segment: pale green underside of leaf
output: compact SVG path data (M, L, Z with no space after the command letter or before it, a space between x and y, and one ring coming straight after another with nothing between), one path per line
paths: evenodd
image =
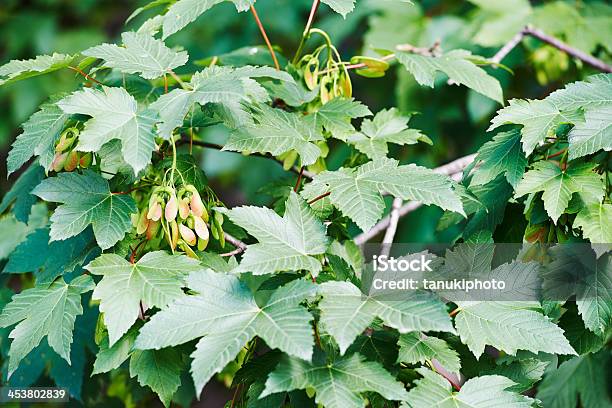
M484 144L479 150L475 161L482 163L475 171L470 184L477 185L483 185L495 179L499 174L503 173L510 184L514 187L518 185L524 173L527 164L527 160L521 148L519 132L503 132L494 136L492 140Z
M364 398L360 394L367 391L374 391L381 395L388 400L405 400L408 395L405 390L403 384L399 382L377 362L367 361L357 353L338 359L332 364L314 364L293 358L285 358L268 377L260 399L271 394L299 389L313 388L316 392L315 401L327 408L361 408L365 406Z
M241 128L232 133L222 150L248 152L269 153L276 156L291 151L296 151L300 156L302 165L311 165L321 156L321 150L314 142L324 140L323 136L299 113L291 113L271 108L266 105L260 105L254 116L256 123Z
M583 233L583 236L593 243L604 244L612 244L612 204L608 203L599 204L595 203L590 205L583 207L575 218L573 225L582 229Z
M415 78L416 81L421 85L433 87L437 72L440 71L447 75L447 77L457 83L464 85L485 96L503 104L503 94L501 86L495 78L489 75L481 68L476 65L470 60L473 56L469 51L463 50L453 50L441 56L435 57L424 56L412 53L402 52L397 52L397 58Z
M292 191L285 205L285 213L282 218L272 210L267 208L249 206L234 208L228 212L228 216L233 222L242 227L259 241L259 244L249 245L236 272L251 272L257 275L273 273L283 271L305 270L316 276L321 269L321 263L315 256L323 254L327 250L328 241L324 226L304 200Z
M355 0L322 0L323 3L328 5L333 10L337 13L341 14L343 18L346 18L346 15L353 11L355 6Z
M183 65L188 61L188 54L184 51L176 52L166 46L162 41L143 33L126 32L121 35L125 47L120 47L113 44L104 44L87 49L82 54L86 56L93 57L104 60L104 65L108 67L117 69L123 73L132 74L139 73L144 79L153 79L158 78Z
M179 0L171 6L167 13L163 17L163 39L179 31L192 22L205 12L217 4L221 3L228 0ZM229 0L233 2L239 12L248 10L251 5L255 3L255 0Z
M62 69L67 67L72 63L74 56L54 53L56 54L38 56L34 59L26 60L13 60L6 64L0 67L0 86L24 79L41 75Z
M334 338L338 344L341 354L345 352L359 334L363 332L372 322L377 317L382 319L385 325L396 329L401 333L407 333L413 331L439 331L454 332L450 319L446 311L445 304L432 295L424 293L407 295L405 300L393 299L385 301L384 296L377 297L371 297L361 293L359 289L350 282L326 282L320 286L320 292L323 297L319 304L322 328Z
M85 89L74 93L58 102L58 106L65 112L71 114L83 114L93 117L85 123L85 129L80 133L77 151L96 152L105 144L111 140L116 139L121 140L123 158L133 169L135 175L142 171L150 162L155 145L154 125L158 120L157 114L149 109L139 111L136 100L123 88L112 88L103 86L101 90Z
M162 96L149 107L158 113L161 120L159 127L159 135L168 140L174 129L182 125L185 117L196 103L203 106L209 103L217 104L223 108L232 120L231 125L242 126L252 122L251 116L245 109L243 103L267 102L269 98L267 91L252 78L266 77L286 81L292 81L291 77L285 72L279 72L270 67L260 67L246 66L237 68L213 66L198 72L193 75L188 89L176 89Z
M93 289L93 280L88 276L80 276L67 285L62 278L56 281L48 287L40 286L25 290L14 296L11 302L2 311L0 318L0 327L7 327L18 323L8 336L12 339L9 355L8 377L17 369L19 362L38 346L43 337L47 336L47 342L55 352L70 364L70 355L74 324L77 316L83 313L81 302L81 294Z
M573 165L563 172L555 163L548 161L540 161L535 164L533 169L527 172L515 190L515 196L520 197L529 193L543 192L542 198L546 211L555 223L567 207L573 193L579 193L589 203L594 202L598 203L602 200L605 192L605 187L602 176L593 171L594 165L589 163Z
M188 273L203 269L197 261L184 255L171 255L163 251L148 252L137 262L132 264L123 258L115 254L103 254L84 267L93 274L103 276L102 280L98 283L93 293L92 298L100 301L99 309L104 315L104 319L109 335L109 346L113 346L128 330L138 318L141 301L149 307L157 307L163 309L174 300L184 295L181 289Z
M349 120L371 115L369 108L360 102L356 101L351 98L336 97L305 117L305 119L308 123L319 131L324 129L328 131L335 137L344 140L347 134L354 132L354 128Z
M433 407L444 408L531 408L533 399L514 392L506 390L516 384L504 376L490 375L472 378L462 385L460 392L454 392L450 383L442 376L426 368L418 368L417 372L424 377L416 381L416 386L408 393L408 397L402 406L404 408L429 408Z
M486 345L491 345L513 356L518 350L526 350L536 353L542 351L555 354L576 354L563 334L563 330L553 323L545 316L532 308L528 302L489 302L467 302L461 309L455 320L455 326L462 340L477 358L481 356Z
M453 189L453 184L450 178L428 169L411 164L399 166L397 160L382 158L368 163L354 169L341 168L337 171L326 171L316 176L312 183L318 185L322 184L326 185L331 193L329 197L332 203L346 216L353 220L362 230L367 231L382 217L385 207L381 193L385 191L397 197L419 201L425 204L434 204L442 208L463 214L463 208L458 195Z
M569 159L571 160L591 154L595 153L601 150L609 151L612 150L612 103L606 106L585 111L584 122L578 123L570 132L568 136L569 144Z
M125 233L132 228L130 215L136 211L134 200L128 195L120 195L111 193L107 181L92 171L88 170L82 175L75 173L61 173L56 177L45 179L31 192L44 200L62 203L55 211L51 217L51 240L63 240L78 234L91 224L98 244L103 249L108 249L124 237Z
M314 296L316 289L315 285L305 280L295 280L274 291L264 307L259 307L250 291L236 276L206 270L193 273L188 277L187 286L199 294L180 297L168 308L154 315L151 319L141 330L136 342L136 349L158 349L184 343L201 337L192 356L193 360L191 370L198 395L214 374L222 370L254 336L260 336L270 348L278 348L285 353L310 361L314 344L311 325L312 317L305 308L299 305L304 299Z
M165 407L169 407L173 396L181 384L180 377L180 373L182 368L181 359L181 354L175 349L170 348L161 350L135 350L131 357L129 369L131 378L137 377L138 383L143 386L148 386L158 395Z
M424 364L427 361L434 359L441 365L449 371L453 373L459 374L461 366L461 362L458 353L451 348L444 340L417 332L411 332L400 336L398 344L399 348L397 361L411 364L420 363Z
M36 155L39 157L39 163L49 172L55 154L54 145L64 127L69 115L65 113L54 104L45 104L41 106L40 110L33 114L23 125L23 133L17 136L8 155L7 162L8 175L17 170L33 156Z

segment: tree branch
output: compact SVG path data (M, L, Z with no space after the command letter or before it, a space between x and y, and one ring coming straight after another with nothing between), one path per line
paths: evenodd
M448 175L453 179L460 178L463 170L474 161L476 154L471 154L434 169L435 172ZM390 227L393 213L382 219L371 229L356 236L354 240L356 244L361 245L378 235ZM421 207L423 204L417 201L410 201L397 209L397 215L398 219Z
M530 26L526 26L519 32L507 43L491 58L491 62L498 64L527 36L530 36L550 45L583 62L603 72L612 73L612 66L597 58L565 43L554 37L548 35L539 29Z
M234 237L230 234L226 232L224 232L225 240L231 244L236 247L236 249L230 252L222 254L219 256L226 257L230 257L236 255L237 255L243 252L247 249L247 245L243 242Z
M264 27L259 18L255 8L251 4L250 9L253 15L266 44L273 60L276 70L278 71L280 70L280 66L276 57L275 52L268 37Z

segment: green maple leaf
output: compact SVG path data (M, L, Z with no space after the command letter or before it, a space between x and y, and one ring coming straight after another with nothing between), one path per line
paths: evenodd
M33 156L35 155L39 156L39 163L49 172L55 153L54 145L63 129L66 122L70 115L66 114L54 104L50 103L41 106L40 110L35 113L22 125L23 131L15 140L9 153L7 160L8 175L17 170Z
M408 397L402 407L407 408L428 408L432 407L447 408L495 408L499 407L510 408L531 408L534 401L530 398L508 390L516 384L506 377L495 375L482 376L470 379L462 385L460 391L454 392L450 383L442 376L426 368L418 368L417 372L424 377L416 381L416 387L410 390Z
M85 123L85 129L80 133L77 150L96 152L106 143L114 139L119 139L122 143L122 153L125 160L133 169L136 175L149 164L155 145L155 136L153 128L158 119L156 113L149 109L139 110L136 100L123 88L113 88L102 86L102 90L86 89L74 93L58 102L58 106L65 112L71 114L83 114L93 117Z
M148 34L131 32L126 32L122 34L123 48L113 44L104 44L90 48L82 52L83 55L105 60L104 65L108 67L117 69L123 73L132 74L139 73L144 79L153 79L158 78L183 65L188 61L188 54L184 51L176 52L166 46L163 41L156 39Z
M24 291L14 296L11 302L2 311L0 318L0 327L6 327L17 324L8 337L13 339L9 353L9 360L8 377L16 370L21 360L40 343L43 337L47 336L47 341L53 350L69 363L73 329L76 317L83 313L80 295L93 289L93 281L90 276L80 276L67 284L61 278L48 286L38 286Z
M432 336L427 336L418 332L412 332L401 335L398 342L399 349L397 362L403 362L412 364L430 362L434 359L450 372L459 374L461 366L461 362L458 353L451 348L446 341Z
M347 134L356 131L349 120L371 115L369 108L361 103L350 98L336 97L313 112L306 116L305 120L312 126L320 131L326 130L336 137L344 140Z
M364 331L377 317L383 320L385 325L396 329L402 333L414 331L441 331L454 332L450 319L446 311L444 303L429 293L415 293L401 300L395 299L385 299L384 295L376 297L364 294L350 282L325 282L319 287L322 298L319 304L321 315L320 321L323 329L335 339L339 346L341 353L345 352L358 335Z
M59 276L71 273L82 265L94 253L98 252L91 230L87 230L77 236L60 241L49 242L49 228L40 228L29 234L24 242L20 243L11 255L2 273L19 273L34 272L37 284L50 284Z
M235 272L251 272L258 275L282 271L305 270L316 276L321 269L321 263L315 256L325 253L328 243L324 226L304 200L295 193L291 192L285 204L285 213L282 218L270 208L247 206L235 208L227 212L229 217L235 224L244 228L260 242L257 244L249 245L242 258L240 265L236 268Z
M455 326L462 340L478 359L484 351L485 345L489 344L513 356L518 350L526 350L536 353L540 351L557 354L576 354L563 334L563 330L553 323L536 308L538 304L534 302L516 301L518 302L473 301L475 302L458 302L460 310L455 319Z
M190 89L175 89L159 98L149 107L159 113L162 122L159 127L160 136L169 139L174 129L182 125L185 117L195 104L216 104L222 108L240 125L252 121L249 113L245 110L243 103L266 102L269 98L266 90L251 78L267 77L287 81L293 81L287 73L277 71L269 67L254 67L248 66L237 68L213 66L196 73L192 77L188 85Z
M464 85L485 96L503 104L503 95L501 86L497 79L487 74L483 69L479 67L473 62L474 58L483 58L481 57L473 56L469 51L457 49L436 57L419 55L414 53L402 52L396 53L398 60L414 77L417 82L421 85L429 86L433 88L437 72L440 71L447 75L450 79L457 83Z
M568 135L569 147L569 159L571 160L598 152L599 150L612 151L612 103L600 108L591 109L586 111L584 117L584 122L577 123L575 127L571 129Z
M409 117L401 115L397 109L393 108L392 109L379 111L372 120L367 119L362 122L361 132L353 134L346 138L347 142L354 145L360 151L368 156L372 160L387 156L389 143L404 145L416 144L421 141L432 145L432 141L418 130L408 128Z
M377 362L367 361L358 354L353 354L329 363L318 361L311 363L293 358L284 358L273 372L269 375L260 398L276 393L309 388L314 389L316 393L315 398L316 403L329 408L360 408L366 405L361 393L371 391L376 392L388 400L405 400L408 395L404 388L403 384L398 381Z
M18 221L27 223L33 206L37 201L36 197L31 194L32 190L42 181L45 176L44 169L35 161L24 171L14 183L8 192L5 193L0 202L0 213L2 213L12 205L12 211Z
M593 171L595 165L591 163L578 164L571 166L564 171L557 164L550 161L539 161L534 164L533 169L527 172L515 190L515 197L520 197L529 193L543 192L542 199L547 213L555 223L568 206L573 193L580 193L582 199L586 198L587 203L601 201L605 193L605 187L602 176Z
M425 204L434 204L446 209L464 214L460 198L453 189L452 179L426 168L414 165L405 165L399 166L396 160L384 158L366 163L356 168L342 168L337 171L325 171L315 177L310 188L306 191L308 199L313 199L312 194L330 192L329 199L343 214L355 222L362 230L367 231L382 217L385 207L381 193L385 191L397 197L419 201Z
M586 408L607 408L612 407L612 402L609 396L609 382L604 374L609 367L610 353L604 351L597 354L588 354L574 358L561 364L556 370L548 371L538 389L537 396L547 408L563 408L576 406L580 399L580 406Z
M271 108L266 105L261 105L256 108L254 115L255 123L239 128L231 134L223 150L246 152L270 153L275 156L295 150L300 156L302 165L311 165L321 156L322 152L315 142L324 140L323 136L299 113L291 113Z
M561 110L551 102L547 100L520 100L514 99L509 101L509 106L498 111L496 116L492 119L491 124L488 130L490 131L506 124L516 124L523 125L521 132L522 138L523 150L527 155L531 154L537 145L544 141L550 130L556 128L559 124L572 123L582 120L582 112L575 110Z
M608 203L593 203L582 208L574 220L573 225L582 229L583 233L583 236L593 243L606 244L612 243L612 204Z
M495 179L498 175L503 173L510 184L514 187L518 185L524 173L527 162L525 155L521 149L520 140L520 134L516 131L510 132L502 132L494 136L492 140L484 144L479 150L475 160L476 163L481 163L471 179L471 185L483 185Z
M93 365L92 375L108 372L119 367L129 358L132 353L134 344L138 333L134 325L130 330L111 346L109 346L109 337L104 337L100 343L100 347Z
M164 308L174 300L183 295L182 288L185 278L189 272L198 271L202 269L198 261L183 255L171 255L163 251L148 252L137 262L132 264L123 258L115 254L103 254L84 267L94 275L103 275L102 279L97 285L93 293L92 298L100 301L100 311L104 313L104 321L107 327L109 335L109 346L113 346L138 318L141 300L148 307Z
M594 244L592 250L582 245L570 246L564 245L551 248L549 252L552 256L552 260L546 265L546 273L544 281L544 288L547 298L560 299L565 299L575 295L576 305L586 328L600 336L604 336L607 330L612 324L612 257L609 253L609 248L605 248L604 253L597 258L598 248Z
M74 56L54 53L53 55L46 55L38 56L34 59L26 60L13 60L6 64L0 66L0 86L24 79L41 75L59 70L68 67L74 59Z
M82 175L75 173L62 173L55 177L45 179L31 192L46 201L63 203L55 211L51 217L51 229L50 236L52 241L66 239L78 235L91 223L98 245L103 249L108 249L124 237L125 233L132 228L131 214L136 212L136 207L133 199L128 195L113 194L110 190L108 182L99 175L87 169Z
M143 386L148 386L158 395L165 407L169 407L173 396L181 384L180 375L182 368L182 356L176 349L169 348L161 350L138 350L134 351L130 359L129 369L131 378L137 377L138 383Z
M562 110L576 110L580 109L589 110L594 108L612 104L612 74L598 74L587 77L585 81L579 81L569 84L563 89L558 90L550 94L546 99Z
M261 337L270 348L278 348L287 354L307 360L311 359L314 343L311 324L312 316L300 303L305 299L314 296L316 289L315 285L305 280L295 280L273 291L266 303L261 306L255 301L254 295L236 276L204 270L193 273L187 278L187 286L198 293L192 296L184 296L178 299L168 308L156 314L142 328L134 346L138 349L158 349L177 345L200 338L192 355L193 360L191 370L198 395L214 374L220 371L235 358L245 345L255 336Z
M179 0L171 6L163 17L163 39L179 31L190 23L194 21L205 12L217 4L221 3L228 0ZM236 8L239 12L246 11L257 0L229 0L235 4Z

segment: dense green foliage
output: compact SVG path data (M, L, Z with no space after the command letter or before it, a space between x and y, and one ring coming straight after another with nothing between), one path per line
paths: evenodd
M0 294L0 339L3 382L12 386L51 384L67 388L76 406L149 406L156 397L165 405L190 406L214 380L234 388L227 406L422 407L612 407L608 386L612 316L612 74L595 72L561 50L528 37L501 63L490 57L528 22L574 48L610 61L612 7L602 3L472 1L473 5L387 1L322 0L318 12L325 16L320 25L301 27L311 2L256 2L262 19L276 20L269 32L295 37L287 53L276 50L277 66L265 46L239 47L260 42L257 31L228 29L253 7L255 0L170 0L151 2L130 15L129 29L115 43L87 44L85 51L65 48L30 59L14 59L0 67L2 90L70 72L72 86L53 92L23 124L7 155L7 173L17 177L0 202L0 260L4 264ZM494 276L517 276L536 271L557 278L573 255L536 246L513 262L496 264L491 243L598 243L591 260L599 272L561 299L494 301L451 301L431 292L414 292L398 301L365 294L364 260L357 244L386 221L394 229L402 202L430 206L402 220L395 241L459 243L437 260L447 270L483 271ZM353 38L366 21L361 54L349 59L340 44L357 54ZM215 14L229 17L200 40L197 33ZM451 170L430 166L478 150ZM201 54L199 47L208 40L223 51Z

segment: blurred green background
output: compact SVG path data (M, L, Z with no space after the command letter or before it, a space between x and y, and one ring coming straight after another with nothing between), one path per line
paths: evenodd
M353 55L372 54L376 48L393 49L396 44L406 43L428 47L440 40L443 51L464 48L489 58L524 25L529 23L583 51L609 62L612 58L612 8L608 2L597 1L457 0L400 2L396 0L357 0L356 10L344 19L322 4L314 25L328 31L346 61ZM434 147L426 145L395 147L390 153L404 162L414 162L432 167L476 151L490 136L486 131L490 117L501 106L463 87L447 85L444 77L437 81L435 89L420 87L402 68L393 67L383 79L369 79L353 76L354 96L368 105L374 113L381 109L396 106L406 113L414 113L410 126L420 129L434 141ZM0 65L12 59L25 59L54 52L75 53L102 42L115 42L123 31L137 28L143 21L161 11L161 7L146 11L126 25L125 20L135 9L149 2L141 0L0 0ZM190 53L190 65L185 70L198 69L196 62L218 55L225 65L251 51L257 51L248 58L262 65L271 62L266 50L259 47L263 42L251 13L236 13L234 5L228 3L218 5L168 40L169 45L183 47ZM565 84L595 73L555 49L533 39L527 39L503 60L508 69L486 69L501 81L505 98L541 98ZM273 198L260 189L272 181L295 184L295 175L283 171L279 165L269 160L245 157L235 153L208 151L199 152L202 165L220 197L230 206L246 202L261 205L272 204ZM18 174L7 180L5 159L12 141L20 131L19 127L49 95L75 90L83 80L70 70L66 70L0 87L0 192L5 193ZM280 55L290 58L297 48L311 4L311 0L258 0L255 7ZM397 236L397 242L425 242L446 240L434 230L441 211L436 208L422 208L401 220ZM107 391L129 406L147 406L152 400L142 388L138 391L121 389L126 379L113 378ZM219 126L206 129L201 135L207 141L223 143L228 131ZM349 153L343 147L330 151L328 166L333 169L340 167ZM237 54L222 56L237 49L243 49ZM87 381L82 394L87 395ZM186 394L183 403L192 398ZM221 382L215 386L224 389Z

